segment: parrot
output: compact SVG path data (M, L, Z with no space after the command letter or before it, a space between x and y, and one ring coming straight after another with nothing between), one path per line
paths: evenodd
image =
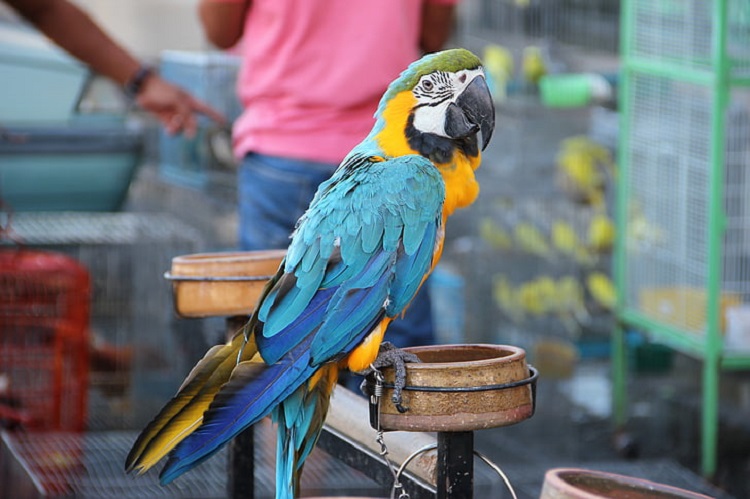
M616 179L616 167L610 153L607 149L584 136L576 136L563 140L556 158L559 179L563 187L575 200L589 204L598 209L604 208L604 193L607 176Z
M561 321L569 333L576 335L580 332L581 325L591 319L585 307L583 287L577 278L570 276L562 276L556 282L556 312Z
M554 307L556 290L555 281L549 276L543 275L522 284L518 287L519 305L533 316L541 316L553 311Z
M600 271L596 271L589 274L586 279L588 290L594 300L604 309L608 311L613 311L617 303L617 292L614 284L611 280L609 276Z
M512 237L505 229L494 222L492 218L488 217L483 217L479 223L479 234L482 239L487 242L492 249L504 251L508 251L512 249L513 245Z
M588 245L594 252L603 253L611 251L613 247L616 229L612 220L604 213L597 213L592 218L588 230Z
M552 244L559 253L583 265L589 265L595 260L580 239L577 233L571 224L562 219L558 219L553 222L550 235L550 239Z
M299 496L301 471L320 434L340 369L364 373L395 351L406 354L382 339L389 323L402 314L441 256L447 217L474 202L480 190L474 174L495 128L495 109L480 59L468 50L457 48L429 54L409 65L386 89L375 112L373 129L344 159L329 180L322 183L292 233L285 258L262 292L248 321L226 344L213 346L191 371L176 394L137 437L125 462L126 472L144 472L166 457L159 480L166 485L218 452L232 438L270 414L277 425L276 498L289 499Z
M537 46L528 46L523 49L522 60L522 70L523 76L526 82L534 86L538 85L541 78L548 73L543 54L541 48Z
M516 324L521 324L525 318L525 314L520 305L519 294L513 287L506 275L498 274L493 279L492 295L499 308Z
M514 239L517 247L524 251L542 258L549 260L553 259L553 252L545 236L540 229L529 222L521 221L515 225L513 233Z
M512 53L506 48L500 45L494 44L489 44L484 48L483 63L487 77L488 85L490 87L493 98L497 104L503 103L507 97L507 88L508 82L512 79L514 71L514 61Z

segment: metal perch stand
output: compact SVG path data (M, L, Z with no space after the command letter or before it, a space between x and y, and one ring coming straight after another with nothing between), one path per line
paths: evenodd
M407 364L407 384L404 388L403 403L409 410L401 412L395 404L384 403L386 396L394 387L392 370L375 371L367 377L367 390L370 395L370 424L378 433L379 442L383 442L381 432L389 430L418 431L437 431L437 444L420 450L408 458L394 475L394 493L402 487L398 478L410 460L418 453L437 447L437 499L473 498L474 474L474 430L511 425L532 417L535 406L537 371L526 364L524 351L515 347L496 345L441 345L406 349L422 359L420 364ZM484 456L478 456L499 473L515 498L515 494L506 476ZM382 443L384 456L387 460L386 444ZM410 497L404 491L398 497Z

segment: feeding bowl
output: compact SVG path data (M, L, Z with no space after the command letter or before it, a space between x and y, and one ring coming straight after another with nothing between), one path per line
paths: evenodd
M202 253L179 256L172 259L171 269L164 277L172 281L175 309L180 316L193 317L250 315L267 282L276 272L285 255L286 250L265 250L261 251Z
M606 472L573 468L555 468L546 472L540 499L706 499L710 499L708 496L678 488L661 484L638 478Z
M401 414L391 400L394 372L392 368L383 369L384 389L380 405L379 420L380 427L385 430L424 431L469 431L515 424L532 416L534 409L536 371L526 363L524 350L513 346L482 344L462 344L414 347L404 349L420 357L421 363L410 363L406 365L407 373L402 405L409 410Z

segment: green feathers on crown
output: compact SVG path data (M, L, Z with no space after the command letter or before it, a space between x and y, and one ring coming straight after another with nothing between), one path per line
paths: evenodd
M384 101L405 90L410 90L415 87L421 77L436 71L455 72L464 69L474 69L481 66L481 60L471 52L465 49L457 48L429 54L416 61L409 65L407 69L401 73L400 77L392 82L383 98Z

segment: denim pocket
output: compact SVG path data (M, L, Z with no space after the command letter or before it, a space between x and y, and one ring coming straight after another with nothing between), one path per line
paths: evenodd
M289 242L289 237L299 217L304 213L313 197L318 185L329 177L333 170L327 171L317 167L321 164L254 154L250 154L244 159L238 174L239 234L241 250L250 250L280 248L286 248Z

